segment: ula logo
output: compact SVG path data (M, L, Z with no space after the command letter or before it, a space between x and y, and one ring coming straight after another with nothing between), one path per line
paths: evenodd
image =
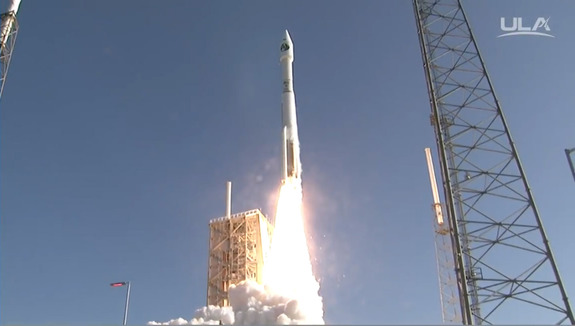
M505 17L501 17L500 23L500 27L503 32L508 32L502 34L496 37L502 37L520 35L529 35L550 37L554 38L556 36L549 34L550 31L549 22L550 17L546 19L542 17L537 18L535 22L532 27L528 26L523 26L523 21L522 17L513 17L510 25L506 20Z

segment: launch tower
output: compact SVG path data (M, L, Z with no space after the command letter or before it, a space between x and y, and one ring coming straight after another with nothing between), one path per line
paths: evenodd
M261 211L257 209L230 215L230 198L231 186L228 182L228 195L226 216L211 220L209 224L210 232L209 247L207 305L229 306L228 291L229 287L245 280L250 280L263 283L263 270L264 262L268 252L273 228Z
M431 108L431 121L435 131L445 198L445 220L455 265L453 271L456 275L461 322L465 324L575 324L575 320L540 216L499 102L497 98L465 13L459 0L413 0L413 4Z
M570 170L575 181L575 164L572 157L573 153L575 153L575 148L570 148L572 149L565 149L565 153L567 158Z
M18 0L9 0L9 4L7 12L1 13L0 16L0 74L1 72L0 81L0 98L1 98L7 75L7 74L18 32L18 22L16 14L17 14L18 8L20 1Z

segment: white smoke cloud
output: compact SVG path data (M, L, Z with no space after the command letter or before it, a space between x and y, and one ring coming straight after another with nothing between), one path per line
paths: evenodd
M173 319L167 322L159 322L151 321L146 324L148 325L219 325L220 323L224 325L230 325L234 324L234 313L231 307L208 306L196 310L194 317L189 321L183 318Z
M150 325L216 325L220 324L227 325L265 325L314 324L324 324L323 319L317 314L317 310L307 304L292 298L287 297L272 292L267 288L253 281L247 280L229 288L229 298L231 307L224 307L210 306L197 309L193 319L189 320L180 318L161 323L153 321L146 323Z

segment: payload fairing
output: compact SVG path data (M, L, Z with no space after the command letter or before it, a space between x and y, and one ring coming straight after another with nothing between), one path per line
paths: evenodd
M282 141L283 157L282 178L282 182L289 178L295 178L300 179L302 171L300 157L300 149L297 126L295 95L293 88L293 68L294 54L293 43L287 29L280 48L280 60L282 71L283 90L282 93L282 124L283 128Z

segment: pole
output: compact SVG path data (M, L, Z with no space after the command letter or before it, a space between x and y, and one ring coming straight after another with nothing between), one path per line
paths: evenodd
M231 190L232 184L229 180L226 184L227 185L226 198L226 210L225 215L226 213L226 218L230 218L231 214Z
M128 280L127 285L128 285L127 289L127 292L126 299L124 316L123 323L124 326L127 325L127 321L129 302L130 292L130 288L131 284Z

